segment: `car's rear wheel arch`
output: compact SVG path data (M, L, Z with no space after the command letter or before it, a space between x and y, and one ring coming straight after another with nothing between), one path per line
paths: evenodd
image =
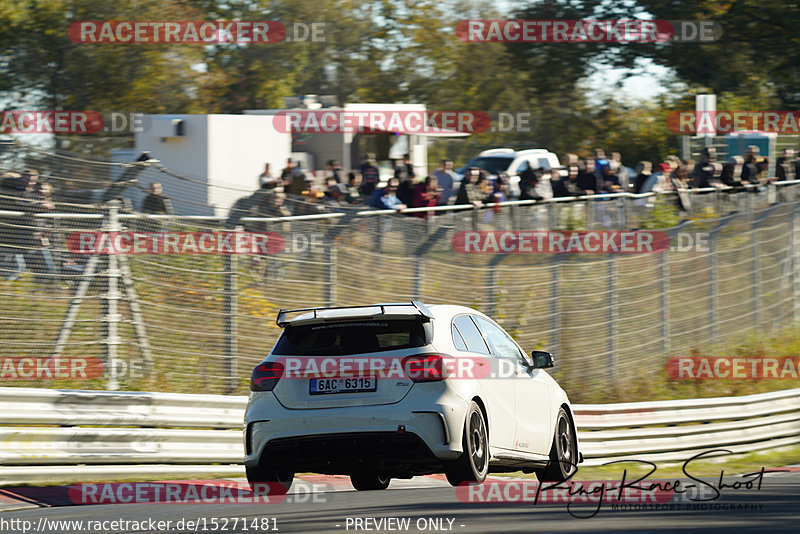
M471 399L478 405L479 409L480 408L484 421L486 428L487 440L487 444L491 444L491 433L487 409L483 401L480 397L476 396Z
M575 418L570 406L566 403L562 403L559 407L564 409L568 418L572 432L575 442L575 452L578 458L580 458L580 454L579 445L577 437L577 428L575 422ZM555 433L555 427L554 430Z

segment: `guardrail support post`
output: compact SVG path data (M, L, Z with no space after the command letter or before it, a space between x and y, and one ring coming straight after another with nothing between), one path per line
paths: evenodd
M660 263L661 297L661 324L662 352L668 356L671 349L670 328L670 318L671 316L669 308L670 307L669 290L670 282L669 278L670 274L669 263L669 251L665 251L661 254Z
M226 385L226 394L233 394L237 388L238 374L237 360L238 356L238 257L234 254L227 254L223 255L225 276L224 283L224 323L225 341L223 367L223 373ZM242 227L237 227L236 231L241 231Z
M800 282L798 275L798 269L800 266L800 248L797 235L798 225L798 207L792 210L791 225L791 239L790 243L792 256L791 257L791 271L790 278L792 299L791 316L793 322L798 322L800 307L798 301L798 282Z

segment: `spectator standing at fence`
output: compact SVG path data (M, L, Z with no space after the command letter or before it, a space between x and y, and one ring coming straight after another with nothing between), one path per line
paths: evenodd
M405 153L401 161L400 159L394 169L394 177L400 179L400 184L402 184L404 180L411 179L413 180L415 177L414 169L410 162L410 155Z
M12 281L16 280L25 270L26 266L24 258L25 249L20 246L23 239L21 234L26 220L20 217L0 217L0 277ZM9 172L4 174L0 184L0 210L15 211L22 211L20 204L20 198L25 191L26 185L19 173Z
M520 195L519 200L535 200L539 201L544 198L536 192L536 186L539 182L539 178L532 168L527 168L519 174L520 179L519 183Z
M324 202L325 194L321 186L311 183L306 189L301 192L302 199L295 202L293 215L309 215L321 213L326 211Z
M557 170L555 170L555 175L559 177L553 183L552 180L553 175L551 175L551 180L553 188L553 195L556 197L576 197L586 195L585 191L578 186L577 175L575 172L568 172L566 176L562 177L559 174Z
M640 161L636 167L636 176L632 185L632 192L636 194L651 192L658 179L659 178L652 173L652 163L648 161Z
M776 181L788 181L795 180L794 153L793 149L788 148L783 150L782 156L776 159Z
M414 190L417 184L413 168L410 163L409 155L405 154L402 161L395 167L394 176L399 179L399 184L397 192L397 196L403 204L410 206L413 200Z
M407 206L401 202L397 195L397 190L400 182L395 178L391 178L387 183L387 185L383 188L376 189L371 198L370 202L370 206L376 209L382 209L401 210L406 208Z
M400 180L398 187L397 194L398 197L402 203L408 206L412 204L413 199L414 191L417 185L418 185L413 177L408 177L405 179Z
M347 187L343 184L335 182L329 184L328 189L325 194L324 205L331 209L333 211L342 211L341 208L347 206L346 197L348 192Z
M720 187L724 184L721 182L722 166L716 159L716 149L712 147L706 147L702 149L699 161L695 164L693 172L693 187L697 188Z
M36 252L41 251L43 246L42 237L38 222L34 215L54 208L49 196L52 190L49 185L44 190L38 182L38 171L26 170L23 174L6 173L0 183L0 210L17 211L24 213L20 216L0 218L0 277L14 282L26 269L26 255L32 264L40 265L37 258L31 258ZM51 275L56 271L51 262L47 267Z
M286 163L286 167L281 171L280 178L283 187L288 191L290 186L291 180L295 172L295 166L293 161L289 158ZM299 192L295 194L301 194Z
M352 171L348 174L347 193L344 200L350 204L363 204L364 200L360 192L360 187L362 183L362 178L359 172Z
M360 192L363 198L370 199L375 191L380 181L380 176L378 167L375 164L375 158L374 154L369 153L364 161L359 168L362 178L362 182L360 186Z
M723 171L720 178L723 184L729 187L741 187L742 184L741 179L741 175L744 164L744 157L736 155L731 157L729 161L723 166Z
M795 152L795 158L793 162L792 162L794 169L794 174L796 179L800 179L800 150L799 150Z
M608 162L605 163L600 166L600 174L602 182L602 191L606 193L616 193L620 191L621 187L619 178L614 170Z
M306 188L307 178L305 174L300 170L299 166L295 166L293 169L288 190L290 194L297 195L301 195Z
M433 173L437 180L439 187L441 190L441 195L439 198L439 205L447 205L453 193L453 187L457 176L453 169L453 162L449 159L443 159L441 162L441 168L437 170Z
M143 201L141 207L141 212L146 214L165 215L174 215L174 210L170 199L163 194L162 184L154 182L149 187L150 192ZM163 227L162 223L157 220L149 219L145 219L141 221L141 231L148 232L157 232L162 231Z
M742 169L741 180L743 184L749 183L750 184L759 184L759 172L758 162L760 151L757 145L752 145L748 147L748 151L744 157L744 164Z
M337 184L342 182L342 170L340 165L337 160L329 160L326 164L326 169L329 178L333 178Z
M540 168L540 172L536 172L537 180L535 187L535 194L545 200L552 200L554 197L554 183L561 179L561 176L558 170L543 171L545 170Z
M263 172L259 175L258 180L258 187L261 188L265 182L270 182L274 180L273 176L270 169L270 163L265 163L265 167Z
M50 238L52 231L52 219L46 219L36 218L34 234L32 241L33 249L28 252L29 263L36 274L35 281L44 284L51 284L55 283L56 268L51 248ZM37 182L34 191L37 206L36 212L52 211L55 207L53 200L53 188L51 184L46 182Z
M478 206L482 205L483 196L478 182L481 177L481 170L475 167L471 167L466 172L462 180L455 203L458 205L465 205L470 204Z
M433 207L437 205L442 192L438 185L438 181L436 176L432 174L426 177L424 181L416 185L413 192L411 207ZM434 213L432 212L412 213L413 216L426 219Z
M620 188L623 192L629 190L635 177L633 170L625 166L624 165L621 160L621 154L618 152L612 152L609 159L609 165L616 175L619 181Z
M143 200L141 207L141 212L149 214L163 214L174 215L174 210L170 199L163 194L163 189L162 184L154 182L150 184L150 192L147 197Z
M583 160L583 165L580 169L577 178L578 187L587 194L593 194L601 192L602 186L595 169L596 163L594 159L588 158Z

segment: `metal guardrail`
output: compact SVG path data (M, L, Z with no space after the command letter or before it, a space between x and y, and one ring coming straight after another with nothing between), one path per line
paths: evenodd
M208 473L242 476L241 462L243 458L241 424L248 398L241 396L192 395L184 394L0 388L0 486L58 478L73 480L83 477L116 478L147 474ZM800 388L747 396L617 404L574 404L582 451L589 466L623 458L653 461L684 461L700 452L722 448L737 453L800 443L800 392Z
M496 203L484 203L480 205L462 204L429 207L407 208L399 210L385 209L364 209L351 212L354 217L386 216L398 213L405 214L439 212L478 211L487 208L544 205L565 203L631 199L654 199L661 195L667 196L680 194L699 195L711 193L726 193L758 190L759 188L772 186L785 187L800 184L800 179L790 181L772 182L766 186L757 184L746 184L735 187L724 186L716 187L680 189L660 193L650 192L637 194L630 192L608 193L583 196L556 197L543 200L512 200ZM201 215L173 215L128 213L119 215L120 220L146 219L159 220L176 220L225 222L229 216ZM344 217L349 214L342 212L330 212L315 214L278 217L240 217L241 222L270 222L333 219ZM104 213L85 213L49 212L33 214L34 218L51 219L98 220L105 218ZM0 210L0 217L17 217L26 215L23 211ZM99 211L103 206L95 206Z

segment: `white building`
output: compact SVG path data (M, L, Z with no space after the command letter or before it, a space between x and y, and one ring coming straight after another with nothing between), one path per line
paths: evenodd
M175 115L144 115L142 131L135 134L134 158L145 151L182 178L150 171L140 174L139 185L147 189L152 180L162 183L165 194L172 199L176 213L182 215L227 215L230 207L238 198L253 193L258 187L258 177L269 162L273 176L278 177L291 153L291 134L277 131L273 126L272 117L251 115L193 115L179 114ZM126 193L138 209L146 193L131 188Z

